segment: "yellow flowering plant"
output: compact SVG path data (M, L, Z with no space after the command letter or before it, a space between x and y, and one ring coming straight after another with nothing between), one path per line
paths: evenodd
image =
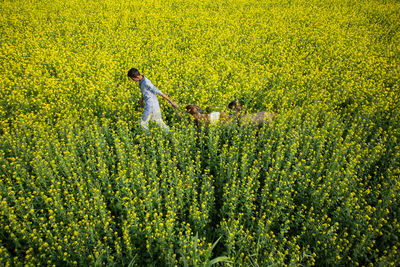
M399 265L400 149L400 67L399 39L400 5L396 0L380 1L274 1L229 0L225 1L164 1L158 0L129 2L107 1L35 1L17 0L1 2L0 22L0 265L94 266L99 265L156 266L186 266L349 265ZM166 103L160 102L164 120L172 130L167 134L151 123L147 132L140 128L140 90L125 75L132 66L139 68L154 84L182 107L192 103L201 107L205 113L225 112L233 118L230 125L195 126L190 114L178 114ZM273 125L237 125L237 113L226 108L232 100L240 100L244 109L241 115L261 111L276 112Z

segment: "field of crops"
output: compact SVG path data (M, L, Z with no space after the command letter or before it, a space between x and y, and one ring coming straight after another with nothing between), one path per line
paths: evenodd
M188 0L115 1L3 0L0 6L0 266L38 265L77 266L243 266L320 265L337 266L400 265L400 2L395 0ZM278 111L274 125L197 128L189 114L177 115L166 100L159 97L164 120L172 130L166 134L154 125L146 135L139 125L142 112L139 86L127 78L127 70L137 68L182 108L189 104L197 104L206 112L227 110L228 103L235 99L240 100L247 112Z

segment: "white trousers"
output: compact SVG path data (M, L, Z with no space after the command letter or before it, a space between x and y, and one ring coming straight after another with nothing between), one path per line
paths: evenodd
M148 130L148 125L150 121L151 120L155 122L167 132L169 132L170 129L169 128L164 122L162 119L160 110L150 111L152 110L146 110L146 108L142 116L140 124L146 130Z

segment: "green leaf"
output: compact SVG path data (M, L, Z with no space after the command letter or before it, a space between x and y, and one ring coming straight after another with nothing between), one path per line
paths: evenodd
M218 257L208 262L206 266L207 267L211 266L219 262L225 262L230 263L229 258L225 256L221 256L219 257Z
M128 267L133 267L135 262L136 255L135 255L129 264Z
M211 248L211 252L212 251L222 237L222 236L218 238L213 244Z
M184 266L185 267L189 267L189 266L186 259L184 255L180 252L180 254L181 254Z
M196 251L198 243L198 232L196 232L196 234L194 238L193 251L193 255L196 255Z

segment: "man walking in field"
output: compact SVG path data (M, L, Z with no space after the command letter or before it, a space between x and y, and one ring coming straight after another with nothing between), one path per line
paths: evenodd
M161 112L157 96L158 95L169 101L173 108L177 109L178 105L174 102L166 95L153 85L151 81L144 76L140 74L138 70L133 68L128 71L128 77L134 81L139 82L139 86L141 90L142 96L142 108L144 103L144 112L141 119L141 125L144 129L148 130L148 124L150 120L154 121L167 132L169 131L169 127L164 123L161 116Z

